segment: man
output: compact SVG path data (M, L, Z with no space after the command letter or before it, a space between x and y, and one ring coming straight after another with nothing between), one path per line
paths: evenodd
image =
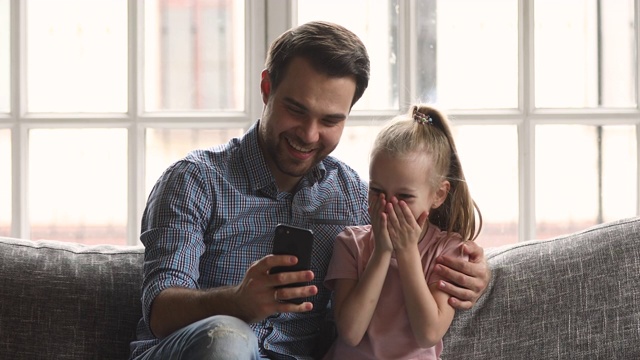
M368 224L367 203L368 187L350 167L328 155L337 147L350 110L366 89L369 78L369 59L364 45L354 34L341 26L324 22L312 22L287 31L271 44L260 86L264 107L262 117L243 136L215 149L193 152L167 169L153 188L143 217L141 240L145 246L143 293L143 317L138 328L138 340L132 343L132 358L247 359L266 357L273 359L310 359L326 350L328 343L324 331L329 311L330 292L322 285L336 236L346 225ZM455 308L470 308L486 287L490 276L481 247L467 244L470 262L445 261L436 269L451 282L442 283ZM271 255L274 228L279 222L314 230L314 243L311 270L276 274L268 274L273 267L293 265L298 259L285 255ZM285 288L280 286L295 283L308 283L304 286ZM288 300L305 298L300 305Z

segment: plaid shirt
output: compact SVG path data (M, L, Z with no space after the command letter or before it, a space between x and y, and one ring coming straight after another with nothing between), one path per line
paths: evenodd
M311 300L314 305L312 312L276 314L252 326L257 336L263 355L275 359L310 359L321 327L326 319L330 293L323 285L335 238L346 226L369 223L367 208L367 187L354 170L332 157L327 158L302 179L293 193L279 192L258 145L257 122L244 136L212 149L194 151L167 169L156 183L151 193L143 216L141 241L145 246L144 278L142 289L143 318L138 327L138 341L132 342L133 358L159 342L149 331L150 308L152 301L162 290L172 287L203 289L239 284L250 265L271 252L275 227L279 222L312 229L314 233L314 246L311 267L315 274L313 282L320 292Z

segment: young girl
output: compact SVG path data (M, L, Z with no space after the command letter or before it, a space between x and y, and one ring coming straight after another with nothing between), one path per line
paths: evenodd
M437 284L441 279L431 272L437 257L443 254L464 256L460 245L477 237L482 225L481 215L469 193L447 119L436 109L426 106L414 106L407 115L395 118L377 135L371 155L370 172L369 207L371 225L346 228L336 239L333 255L324 284L334 291L334 312L339 336L324 359L438 359L442 351L442 339L451 324L455 311L448 303L449 295L438 289Z

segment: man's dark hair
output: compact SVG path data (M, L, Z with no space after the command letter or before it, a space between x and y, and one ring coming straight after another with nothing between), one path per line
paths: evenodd
M351 105L353 106L361 97L368 85L370 74L370 63L366 48L360 39L352 32L342 26L330 22L316 21L303 24L297 27L288 30L278 37L271 45L268 52L265 65L270 77L272 90L277 88L292 59L296 57L303 57L308 60L315 69L332 77L354 76L356 81L356 89Z

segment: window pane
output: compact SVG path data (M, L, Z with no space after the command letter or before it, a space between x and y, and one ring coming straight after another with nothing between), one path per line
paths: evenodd
M631 126L607 126L603 127L580 125L543 125L536 128L536 232L538 238L546 238L579 230L605 221L634 216L636 209L637 180L635 127Z
M354 109L380 110L391 109L398 109L398 63L397 59L398 49L398 25L397 0L326 0L322 1L310 0L298 0L298 25L313 20L324 20L333 22L344 26L359 36L367 48L371 63L371 78L368 87L363 96L354 107Z
M356 170L363 179L369 181L369 173L370 153L374 140L382 126L345 126L341 139L337 148L333 151L331 155L343 161Z
M150 111L173 110L244 110L245 77L245 36L244 1L224 0L145 0L145 57L144 69L145 83L145 110Z
M583 229L597 223L598 211L598 157L597 134L596 128L592 126L572 125L545 125L536 127L536 150L535 157L536 177L535 181L536 215L536 237L542 239Z
M635 216L637 207L637 140L634 126L604 126L602 130L602 190L603 212L602 221L606 222L628 217Z
M9 15L10 11L9 0L0 0L0 112L4 112L6 113L10 111L10 28Z
M225 143L232 138L241 136L244 131L242 128L232 129L168 129L150 128L146 130L146 176L145 174L146 193L148 194L162 173L169 165L185 156L189 152L195 149L206 148Z
M498 246L518 242L519 201L518 197L519 189L518 166L518 140L517 127L513 125L465 125L463 126L454 126L453 130L456 144L462 165L471 193L483 216L483 227L477 240L478 244L484 247Z
M0 236L10 236L11 232L11 219L12 193L11 189L12 185L11 178L12 171L11 170L11 131L8 129L0 129Z
M43 0L28 0L27 6L27 103L29 112L127 112L127 2L108 0L61 0L57 1Z
M417 56L415 60L417 64L418 95L423 101L440 104L448 108L470 109L497 108L518 108L518 2L510 0L487 0L483 1L465 0L441 0L436 2L428 1L417 1Z
M537 107L560 108L635 107L636 88L635 90L636 63L634 5L632 0L568 0L564 1L544 0L536 0L535 5L535 103Z
M123 129L38 129L29 131L29 185L28 190L29 204L28 208L31 225L31 239L43 238L92 244L97 243L126 244L127 206L127 131Z
M636 107L636 83L632 80L638 75L636 66L637 58L637 50L635 46L635 34L637 25L634 20L634 5L633 0L607 0L600 1L601 13L601 49L600 53L601 61L601 94L599 106L606 107Z

